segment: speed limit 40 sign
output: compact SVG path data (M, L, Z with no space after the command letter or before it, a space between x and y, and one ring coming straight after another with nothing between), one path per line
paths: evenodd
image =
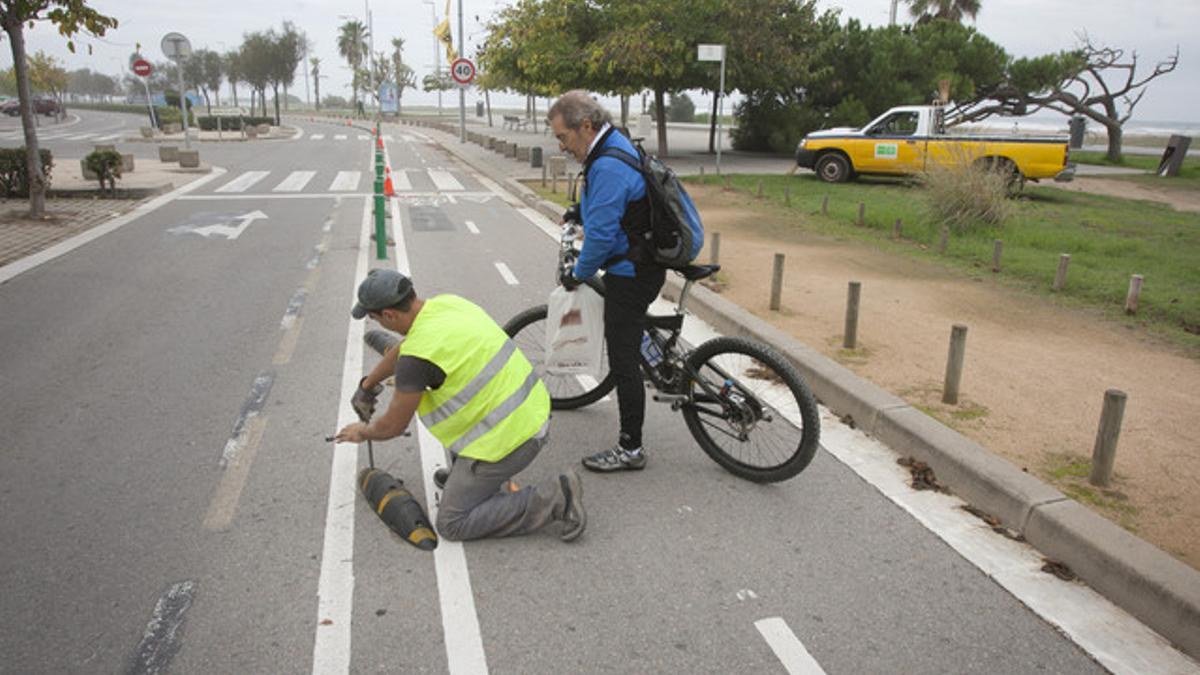
M476 68L472 61L466 58L458 58L451 64L450 69L451 77L455 83L461 87L467 87L472 83L476 75Z

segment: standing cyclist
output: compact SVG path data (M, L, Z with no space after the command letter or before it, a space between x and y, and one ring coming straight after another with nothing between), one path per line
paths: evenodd
M621 150L636 158L638 154L631 141L613 127L609 113L584 90L573 90L560 97L549 110L549 122L562 150L571 154L582 164L585 181L580 207L585 236L581 253L572 273L564 275L562 283L569 290L604 268L605 298L604 318L610 370L615 379L620 421L619 439L614 447L583 458L583 466L598 473L642 469L647 462L642 445L642 430L645 412L645 392L639 362L639 350L645 326L645 313L664 285L666 270L637 249L631 251L627 231L641 231L649 227L650 210L643 175L617 157L599 156L606 148Z

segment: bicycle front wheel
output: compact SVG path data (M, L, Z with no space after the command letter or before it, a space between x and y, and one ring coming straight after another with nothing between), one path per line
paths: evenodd
M689 429L703 450L722 467L739 477L761 483L784 481L800 473L812 460L819 443L820 421L815 399L797 370L784 358L766 345L742 338L720 337L704 343L687 356L691 378L686 392L690 397L681 410Z
M600 370L597 377L584 374L569 374L547 373L545 367L546 321L548 310L546 304L523 311L511 319L502 327L530 361L547 386L551 399L552 409L561 410L576 409L596 402L613 389L615 383L608 369L606 348L602 354Z

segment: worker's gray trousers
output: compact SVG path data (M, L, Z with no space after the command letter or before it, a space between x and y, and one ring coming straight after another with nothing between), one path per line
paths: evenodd
M493 463L461 457L454 462L442 496L436 524L439 535L448 540L466 540L524 534L537 530L553 519L556 512L561 512L564 500L557 474L539 486L526 486L515 492L509 491L507 482L536 458L548 439L548 424L534 436L498 462Z

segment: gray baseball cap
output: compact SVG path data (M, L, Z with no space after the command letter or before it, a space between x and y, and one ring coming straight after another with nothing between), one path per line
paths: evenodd
M381 269L373 269L359 286L357 291L358 301L352 309L352 316L356 319L362 319L370 312L376 312L395 305L414 295L414 289L411 280L406 276L396 271Z

